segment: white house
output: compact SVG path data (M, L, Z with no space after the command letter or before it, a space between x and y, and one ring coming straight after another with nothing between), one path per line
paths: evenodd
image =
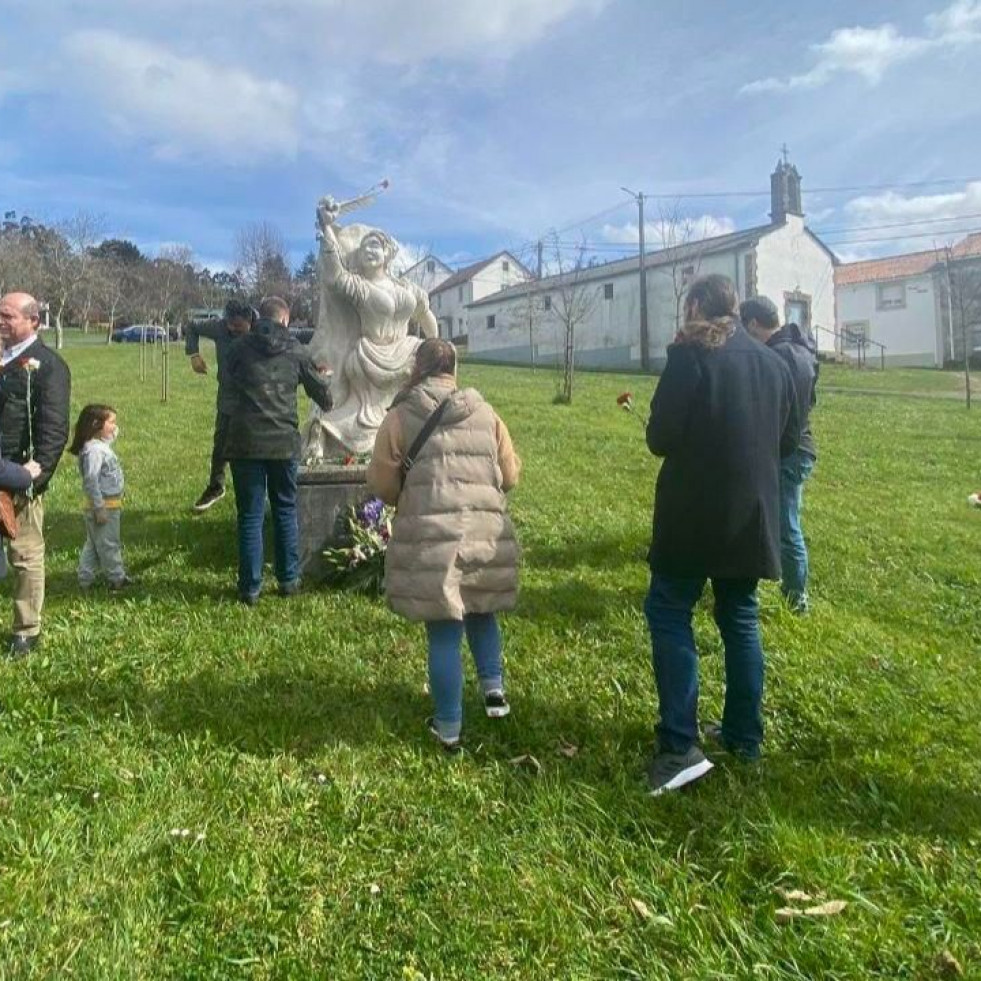
M843 264L836 269L837 323L844 354L855 354L865 346L868 358L877 359L880 345L885 347L884 356L886 363L910 366L941 366L948 360L962 356L963 345L956 310L953 336L946 301L946 256L944 250L933 250ZM956 276L964 264L981 258L981 233L967 236L951 248L951 259Z
M794 321L811 332L822 351L834 351L834 255L806 226L801 207L800 176L794 166L780 162L771 178L771 223L646 254L645 262L648 312L648 362L655 368L663 366L667 348L678 327L683 294L691 280L700 275L719 272L734 280L740 299L760 294L772 298L786 321ZM582 366L627 368L641 365L639 257L582 268L577 272L534 280L469 303L469 358L524 363L561 360L565 333L561 313L573 288L587 298L588 313L576 329L576 362Z
M401 277L410 280L423 289L428 293L435 289L453 275L452 269L435 256L430 254L414 264L401 273Z
M449 340L468 336L470 327L468 305L509 287L528 281L533 277L530 271L509 252L504 251L461 269L430 291L430 306L439 324L439 335Z

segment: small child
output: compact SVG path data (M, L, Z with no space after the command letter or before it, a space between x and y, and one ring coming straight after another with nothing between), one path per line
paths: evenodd
M89 404L83 408L77 420L70 452L78 457L78 463L87 500L84 515L86 538L79 560L78 580L83 591L93 585L101 568L112 590L121 590L133 582L126 574L123 563L120 536L120 514L124 484L122 468L111 444L118 437L117 415L109 405Z

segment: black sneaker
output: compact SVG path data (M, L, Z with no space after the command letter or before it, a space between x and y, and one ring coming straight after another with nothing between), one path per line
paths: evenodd
M199 513L206 511L225 496L225 487L216 485L209 485L205 490L197 501L193 506L193 511Z
M713 752L729 754L745 762L757 762L760 758L759 747L752 751L740 746L732 744L724 738L721 722L709 722L702 726L703 741Z
M299 579L288 582L278 584L277 591L279 596L285 598L291 597L297 595L301 588L301 583Z
M659 753L651 761L648 771L648 779L651 796L657 796L666 792L679 789L701 778L713 768L713 764L697 746L692 746L685 754Z
M25 657L34 650L38 649L40 645L40 635L34 635L30 636L21 634L13 634L10 639L10 643L7 656L9 660L19 660Z
M250 607L256 606L259 600L259 593L252 593L240 592L238 595L238 601L243 604Z
M136 580L128 576L124 575L121 579L113 581L109 583L109 590L112 592L122 592L136 585Z
M435 721L434 717L429 717L426 721L427 728L430 733L443 750L449 754L455 754L461 751L461 739L458 737L454 739L447 739L441 735Z
M510 706L504 692L499 690L495 690L484 695L484 700L485 712L488 718L503 718L509 715L510 711Z

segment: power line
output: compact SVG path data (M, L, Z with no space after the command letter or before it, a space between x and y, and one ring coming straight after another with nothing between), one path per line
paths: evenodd
M927 187L945 185L958 185L978 182L981 178L939 178L934 180L880 184L819 187L807 188L807 194L828 193L850 193L864 191L889 190ZM668 200L740 197L754 198L771 196L770 189L753 191L743 190L646 194L648 198Z
M872 225L855 225L847 227L831 229L825 228L815 228L814 231L824 235L842 233L848 233L860 230L876 230L907 227L920 225L962 221L981 219L981 213L968 215L920 219L912 219L900 222Z

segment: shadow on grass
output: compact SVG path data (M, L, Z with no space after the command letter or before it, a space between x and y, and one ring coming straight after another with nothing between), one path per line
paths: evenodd
M588 541L570 540L557 544L539 544L532 541L525 544L525 557L530 568L570 570L580 566L587 566L594 569L616 570L646 563L649 542L632 539L626 536L588 539Z
M575 795L577 786L592 786L627 823L646 813L673 839L713 853L742 826L765 826L778 823L877 840L903 834L933 839L974 838L981 823L981 796L911 767L908 773L888 772L883 765L872 766L848 744L824 747L816 760L806 746L799 751L771 750L760 766L748 766L726 757L719 758L716 772L702 783L665 801L651 801L649 813L639 797L623 800L624 785L636 780L638 795L643 791L642 765L652 731L634 719L598 719L581 700L545 701L514 692L514 715L501 723L485 720L472 682L465 693L465 741L475 760L524 761L503 770L502 793L550 795L562 789ZM429 741L422 724L432 707L421 686L386 680L374 684L354 676L340 678L307 670L270 670L250 679L234 680L210 670L155 689L130 676L62 685L50 692L63 712L81 716L122 717L178 737L205 738L238 751L262 757L290 754L302 760L335 746L389 747L393 738L412 746ZM573 744L580 750L574 759L561 759L557 752L561 744ZM538 780L535 759L544 766L544 778Z
M122 520L121 535L124 548L134 552L148 552L161 558L142 558L132 565L134 572L149 568L179 553L184 564L192 568L220 569L234 569L237 561L237 545L234 507L230 506L226 514L205 519L194 515L189 511L162 512L124 509ZM84 527L80 512L53 512L45 516L45 538L60 548L81 548L84 541Z

